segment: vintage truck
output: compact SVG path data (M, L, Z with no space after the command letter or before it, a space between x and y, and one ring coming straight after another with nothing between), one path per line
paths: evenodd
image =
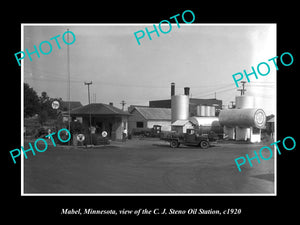
M199 146L200 148L207 149L210 145L212 142L216 142L218 140L218 136L213 132L211 132L207 134L200 134L199 130L195 129L188 129L187 128L186 133L181 133L179 134L175 132L164 133L164 135L162 135L160 139L166 141L170 143L170 147L175 148L179 148L180 144L184 145L188 145Z
M153 127L151 128L133 128L129 135L131 139L132 136L139 136L140 138L149 137L160 137L162 130L161 132L161 127L163 126L157 125L153 125Z

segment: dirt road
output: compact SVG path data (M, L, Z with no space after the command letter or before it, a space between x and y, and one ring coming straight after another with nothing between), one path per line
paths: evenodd
M254 167L242 166L242 173L237 170L234 159L247 154L252 155L253 151L261 148L264 144L219 144L204 150L197 147L183 147L176 149L171 149L167 143L157 140L147 140L130 140L125 143L114 143L110 146L104 146L92 148L56 147L49 146L48 151L29 157L25 162L24 193L80 193L111 194L115 193L140 194L150 193L157 194L176 193L180 194L191 193L201 194L216 193L222 194L247 193L256 193L269 194L274 193L274 158L267 161L263 161L259 164L253 160Z

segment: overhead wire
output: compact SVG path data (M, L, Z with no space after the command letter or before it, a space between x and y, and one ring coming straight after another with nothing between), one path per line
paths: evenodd
M212 83L214 84L192 85L190 87L193 91L191 92L194 98L206 97L211 95L218 94L234 90L237 88L231 83ZM25 81L28 80L40 81L49 82L68 82L66 74L47 71L44 69L34 68L34 72L30 72L24 71L25 75ZM169 89L170 87L166 85L164 86L142 84L132 84L134 83L129 84L112 82L92 80L96 84L102 86L106 85L118 87L143 88ZM262 88L273 88L276 86L276 82L254 82L249 84L249 88L253 87ZM74 79L74 78L69 81L72 83L84 83L84 80ZM38 76L33 75L33 74L42 73ZM201 91L197 91L197 89L202 89Z
M29 79L42 81L43 80L47 81L60 82L68 82L68 80L63 78L68 76L67 75L66 73L52 72L48 71L43 68L43 69L35 67L30 69L31 71L29 72L24 70L25 74L28 74L32 76L30 77L26 76L25 79ZM156 88L169 89L169 86L163 85L165 86L138 84L124 84L126 83L119 84L121 83L102 81L104 80L98 81L93 79L93 82L97 83L99 85L107 85L125 87L130 87L151 88ZM216 83L216 82L212 84L194 85L189 86L194 89L200 88L202 89L209 88L213 88L218 89L233 85L230 83ZM72 83L80 83L85 81L83 80L79 80L74 78L69 81ZM81 75L77 73L72 71L72 77L81 77ZM38 74L41 73L41 75L33 76L31 75L33 74ZM177 86L177 87L182 88L181 86ZM49 75L44 75L44 74L48 74ZM201 91L204 92L208 92L206 91Z
M95 84L103 86L104 85L115 86L119 87L146 88L152 88L165 89L169 89L169 86L146 85L144 83L143 85L139 84L128 84L112 82L102 81L96 81L98 80L92 82L96 83ZM66 79L62 79L62 76L54 73L48 72L52 74L51 78L50 76L44 77L43 75L39 76L30 76L32 73L28 72L25 72L25 74L29 74L30 75L29 76L25 76L25 80L27 79L40 81L61 82L68 82L68 80ZM70 82L73 83L83 83L84 81L85 80L81 80L71 79ZM228 87L226 86L230 86L233 84L228 84L224 86L217 88L217 92L219 92L219 90ZM191 88L195 89L198 88L204 88L207 86L192 86ZM207 93L207 91L202 91L199 93ZM47 73L47 71L42 71L45 73ZM194 93L197 95L198 95L199 91L198 93ZM217 86L221 84L216 84ZM54 78L53 76L54 74Z

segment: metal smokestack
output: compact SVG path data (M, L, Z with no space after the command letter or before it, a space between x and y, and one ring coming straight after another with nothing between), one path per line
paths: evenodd
M173 81L171 84L171 96L174 96L175 94L175 84Z
M189 96L190 92L190 88L188 87L184 87L184 95L185 95Z

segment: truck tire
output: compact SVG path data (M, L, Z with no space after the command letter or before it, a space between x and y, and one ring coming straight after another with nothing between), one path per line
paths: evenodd
M178 148L179 146L179 142L176 140L171 140L170 145L171 148Z
M199 144L202 149L207 149L209 146L209 142L205 140L204 140L199 143L201 144Z

